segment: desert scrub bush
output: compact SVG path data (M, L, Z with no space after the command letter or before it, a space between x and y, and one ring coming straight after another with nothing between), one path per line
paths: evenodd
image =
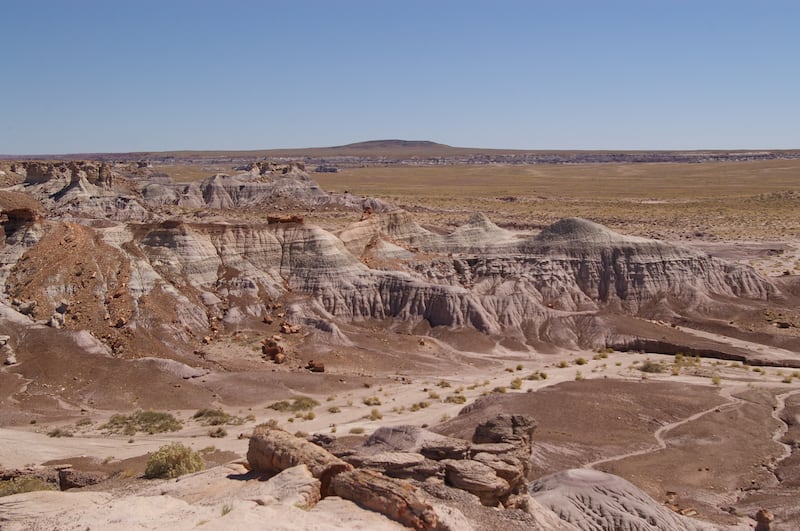
M275 429L279 428L279 424L277 420L275 419L269 419L269 420L256 426L256 428L266 428Z
M349 432L351 434L357 435L362 434L366 431L365 430L363 427L354 427L350 429Z
M463 404L467 401L466 397L460 394L454 394L450 395L445 398L445 402L450 403L459 404Z
M721 380L720 376L716 375L713 375L711 379L713 385L719 386L721 384Z
M31 477L17 477L6 480L0 480L0 497L29 492L47 490L59 490L56 486L39 478Z
M332 406L328 408L327 407L327 411L332 414L339 413L341 412L341 408L337 406Z
M638 368L640 371L648 373L661 373L664 371L664 367L660 363L649 360L645 360Z
M505 386L499 386L494 388L493 388L491 392L494 393L506 393L507 390Z
M223 438L227 436L228 434L226 430L223 427L219 426L209 431L208 435L213 438Z
M516 371L520 371L524 369L524 366L521 364L519 364L515 367Z
M233 425L240 425L244 423L244 419L240 417L232 415L220 409L200 409L191 417L203 425L210 426Z
M522 385L522 379L520 378L516 378L510 382L510 388L516 390L517 390L521 389Z
M560 368L565 368L569 366L569 362L565 360L562 360L558 362L557 367Z
M369 418L371 421L379 420L383 418L383 416L378 409L374 408L373 408L370 413Z
M314 420L315 418L315 414L313 411L309 411L302 417L306 420Z
M371 396L373 397L368 397L363 399L363 404L369 406L377 406L381 405L381 403L380 399L376 396Z
M117 414L113 415L106 424L99 428L111 433L121 433L125 435L134 435L138 432L142 432L150 434L179 431L183 426L182 422L169 413L153 411L143 411L139 410L129 415Z
M292 402L284 400L276 402L266 407L281 412L291 412L308 411L319 405L319 402L312 398L304 396L293 397Z
M442 380L440 380L436 385L441 388L447 388L451 387L451 384L449 382Z
M160 447L153 455L148 458L144 476L149 479L160 478L175 478L190 473L196 472L202 470L205 466L202 458L199 453L194 451L190 448L179 443L174 443Z
M299 430L294 433L294 437L306 439L309 435L308 433L300 430Z
M580 357L575 360L575 364L578 365L584 365L588 362L587 361L584 357Z
M440 396L438 392L434 391L430 391L428 395L430 399L435 400L441 399L440 398Z
M55 438L66 437L73 437L73 433L67 429L61 428L55 428L47 432L47 436Z
M575 380L578 381L585 379L581 371L576 371L575 376Z
M410 411L415 412L425 408L429 407L430 403L426 401L421 401L411 405L409 409Z

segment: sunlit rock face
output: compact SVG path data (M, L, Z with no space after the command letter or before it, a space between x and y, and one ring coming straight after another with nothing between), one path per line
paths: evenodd
M14 187L40 201L44 213L27 219L8 216L2 271L12 284L6 292L39 301L39 312L47 313L63 299L79 295L99 318L114 314L141 333L156 326L178 338L204 337L212 317L231 324L263 317L272 302L288 298L304 309L297 314L315 324L372 319L394 319L514 337L525 342L590 347L603 345L608 334L595 317L605 311L665 319L695 310L706 310L721 301L764 300L776 294L774 286L747 266L726 262L691 249L659 241L621 235L588 220L565 218L537 233L506 231L480 213L450 233L434 232L418 225L411 214L377 201L344 194L326 194L299 165L253 164L234 176L216 175L192 184L127 180L104 165L70 163L26 166L26 183ZM313 208L333 205L354 210L363 219L333 232L304 222L300 216L279 216L269 222L203 221L170 210L168 220L162 208L243 209L262 205ZM64 233L83 242L81 247L102 256L91 282L74 282L60 270L69 262L48 246L59 245L46 235ZM156 310L141 301L155 294L173 308L173 319L155 318ZM15 266L28 255L44 262L39 268ZM83 229L66 229L61 220L77 220ZM73 267L87 271L87 266L76 256ZM35 275L49 267L58 275Z

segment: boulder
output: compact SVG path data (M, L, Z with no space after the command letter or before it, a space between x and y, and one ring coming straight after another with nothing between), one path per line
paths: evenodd
M64 490L75 488L80 488L99 483L108 479L109 475L101 472L78 471L71 468L60 468L58 471L59 489Z
M318 503L321 498L321 481L314 477L305 463L286 469L268 480L259 490L259 495L248 499L261 505L265 505L271 502L275 502L300 507L304 509L309 509Z
M531 417L524 415L519 415L501 414L496 417L478 425L475 429L473 439L473 443L509 443L518 446L526 446L530 448L533 432L536 427L536 423Z
M770 531L772 523L774 520L774 514L770 511L766 509L761 509L756 513L755 518L757 524L754 529L757 531Z
M536 427L536 422L530 416L520 415L501 414L494 418L480 424L476 427L473 436L473 442L479 445L488 444L496 445L500 444L513 445L515 449L505 455L516 457L517 461L521 464L523 477L527 477L530 470L530 462L532 435ZM497 452L503 446L493 446L484 449Z
M433 508L424 498L417 488L405 481L386 477L376 472L368 470L351 470L334 475L331 485L334 494L343 498L354 502L362 507L379 512L400 523L413 529L420 529L431 530L439 528L437 514Z
M20 303L17 309L19 313L30 316L34 313L37 303L34 299L31 301L26 301Z
M473 460L484 464L493 469L497 476L508 482L512 492L521 492L525 491L527 485L525 477L525 468L520 460L512 455L497 455L486 453L479 453L472 456Z
M305 368L311 372L317 372L315 373L325 372L325 367L324 363L313 360L310 360Z
M419 452L424 456L434 460L453 459L465 459L469 453L470 447L470 443L464 440L450 437L443 437L440 439L432 439L424 441L420 447Z
M323 496L329 492L329 484L332 477L340 472L352 469L352 466L320 447L304 439L299 438L285 431L264 426L260 426L255 429L250 437L247 458L251 470L259 472L275 473L300 464L305 464L313 476L321 481L321 489Z
M464 490L477 496L483 505L496 506L500 500L511 492L511 487L507 481L499 477L493 469L485 464L472 460L448 460L441 461L445 467L445 480L447 484L459 489Z
M443 477L443 470L440 464L425 457L419 453L397 452L384 452L366 456L355 454L344 459L348 462L360 468L378 471L389 477L422 481L432 477Z

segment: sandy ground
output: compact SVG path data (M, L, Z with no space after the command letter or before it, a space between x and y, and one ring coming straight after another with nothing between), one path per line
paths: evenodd
M186 425L179 433L109 437L96 428L111 412L86 412L94 424L78 429L73 422L0 429L3 467L17 467L86 456L110 465L130 466L123 460L141 456L169 442L180 441L198 450L213 449L244 457L248 440L236 436L272 418L288 431L365 435L382 425L410 424L435 427L440 431L468 438L479 419L502 411L532 414L538 423L533 458L535 476L565 468L589 466L621 475L658 499L721 524L734 524L745 509L735 507L744 492L752 499L762 489L777 488L773 471L778 460L790 454L788 446L775 441L788 431L776 399L790 402L799 390L800 378L782 383L791 374L779 369L754 369L735 363L692 359L673 376L671 369L674 357L633 353L564 352L554 355L513 352L498 347L493 354L471 353L496 364L471 369L467 361L456 374L445 377L405 376L378 384L364 384L334 393L301 393L319 402L310 421L292 413L280 413L268 408L274 399L247 406L227 406L225 410L239 416L253 415L255 420L227 428L227 438L209 438L209 428L189 419L194 410L172 410ZM45 433L56 426L75 428L75 437L50 438ZM463 396L474 412L458 417L464 405L447 402L448 396ZM645 362L663 363L663 373L645 373L638 368ZM546 372L546 379L527 380L528 374ZM285 399L302 394L288 389ZM514 379L520 378L520 389L512 389ZM379 405L365 404L376 397Z

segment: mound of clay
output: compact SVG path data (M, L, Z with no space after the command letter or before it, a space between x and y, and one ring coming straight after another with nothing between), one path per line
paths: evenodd
M564 520L581 529L590 530L650 531L654 529L710 530L714 527L681 516L665 508L631 483L617 476L594 470L584 469L569 469L534 481L529 487L529 492L534 499L557 514Z

